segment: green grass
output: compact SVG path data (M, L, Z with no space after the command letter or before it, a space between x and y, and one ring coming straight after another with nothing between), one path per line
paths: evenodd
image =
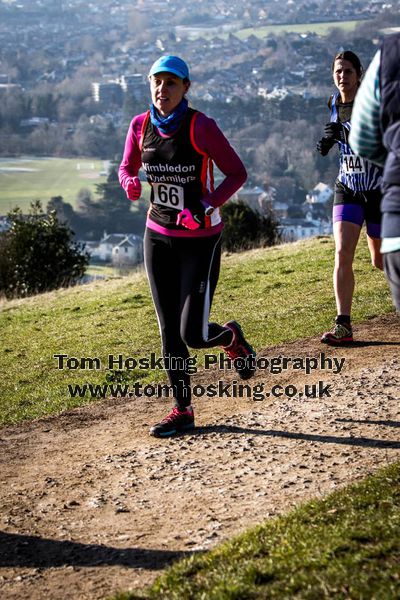
M5 214L17 205L26 213L32 201L38 199L42 201L44 207L52 196L62 196L65 201L71 203L75 208L77 192L85 187L95 193L95 184L106 182L106 175L99 175L108 168L101 160L82 158L67 159L55 158L13 158L0 160L0 214Z
M0 423L11 423L57 413L68 408L90 402L89 398L69 398L67 384L87 383L103 384L110 373L105 370L108 354L137 358L148 357L152 351L160 356L160 339L153 306L144 274L108 280L19 300L4 302L0 313L2 381L2 393L0 397ZM335 311L332 287L333 241L330 237L224 257L220 279L213 305L211 320L221 322L235 318L241 323L247 336L258 350L282 342L319 334L331 324ZM391 299L383 274L371 267L365 241L359 244L355 265L357 283L353 312L355 322L392 311ZM66 354L70 357L99 357L102 364L102 370L58 369L53 354ZM140 380L144 383L160 381L165 377L162 370L136 370L123 372L128 382ZM200 369L204 352L196 352Z
M241 39L245 39L252 35L262 38L266 37L271 34L278 35L285 33L297 33L301 34L308 33L314 33L321 36L327 35L333 28L338 28L344 31L349 32L353 31L362 21L356 20L351 21L338 21L316 23L292 24L272 25L255 28L241 29L234 34Z
M140 265L139 267L126 267L122 268L114 267L108 264L89 264L85 274L95 277L100 277L105 279L114 278L118 278L122 275L127 275L131 273L135 273L139 270L142 271L144 266Z
M312 23L277 24L243 29L237 31L231 32L240 39L246 39L252 35L262 38L266 37L271 34L276 35L281 35L287 33L297 33L301 34L308 33L314 33L321 36L328 35L333 28L337 28L347 32L352 32L364 20L350 20L348 21L335 21ZM187 37L194 39L201 37L207 39L218 37L222 39L228 39L230 33L216 33L214 28L209 32L201 31L192 33Z
M394 464L359 483L345 488L320 500L314 500L300 506L285 516L271 519L260 525L204 554L194 555L177 563L169 569L148 589L136 594L125 593L117 595L113 600L132 600L136 598L161 598L167 600L216 600L291 599L326 600L334 598L339 600L394 600L400 597L400 464Z

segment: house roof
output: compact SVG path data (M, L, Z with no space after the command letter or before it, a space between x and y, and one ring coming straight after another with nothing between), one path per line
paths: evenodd
M100 244L120 245L121 241L129 240L132 245L139 243L137 242L142 242L142 238L136 234L120 233L115 233L111 234L106 234L100 242Z
M115 245L118 247L134 247L135 245L127 236L126 238L122 240L119 244Z
M332 191L332 190L329 185L326 184L322 182L320 182L313 188L312 192L321 192L328 191L326 190Z

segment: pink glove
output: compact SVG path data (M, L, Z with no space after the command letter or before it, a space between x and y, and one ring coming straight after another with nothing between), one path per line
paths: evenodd
M196 219L196 217L192 215L191 211L187 207L178 214L176 224L181 225L186 228L191 230L195 230L200 227L200 223Z
M133 177L131 181L128 184L126 188L126 194L128 198L132 201L135 201L139 199L141 195L141 183L138 177Z

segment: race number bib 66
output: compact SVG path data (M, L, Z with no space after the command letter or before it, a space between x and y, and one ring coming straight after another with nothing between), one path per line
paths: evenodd
M158 183L153 184L154 199L154 203L181 211L184 209L184 192L183 187L174 184Z
M365 173L365 166L363 160L358 156L351 154L343 154L341 162L342 170L347 174L358 174Z

